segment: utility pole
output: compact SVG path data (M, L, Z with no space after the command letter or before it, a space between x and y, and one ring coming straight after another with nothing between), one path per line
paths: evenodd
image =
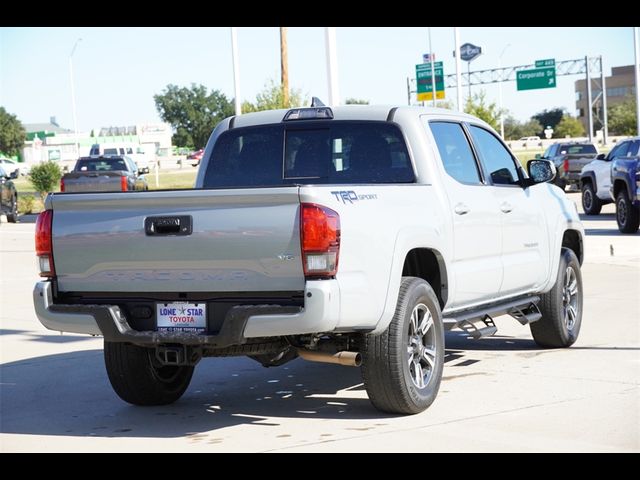
M329 106L337 106L340 104L339 97L339 89L337 75L338 66L337 65L336 42L335 27L325 27L326 53L329 99Z
M589 142L593 142L593 119L592 98L592 94L591 81L589 60L588 56L585 56L586 87L587 91L588 127L589 132L588 133Z
M283 103L285 108L289 108L289 91L288 68L287 38L287 27L280 27L280 42L281 64L281 84L283 91Z
M432 91L432 101L434 108L436 105L436 91L435 68L435 59L433 54L431 38L431 27L428 27L429 50L431 69Z
M608 125L607 102L607 95L606 82L603 64L602 55L600 55L599 60L600 65L601 81L602 94L603 122L603 145L606 145L608 141Z
M637 134L640 135L640 43L640 36L638 27L634 27L634 40L635 62L635 81L636 103L636 112L637 130Z
M500 114L499 112L500 118L500 130L501 136L504 140L504 117L503 100L502 85L503 79L502 72L501 67L502 69L502 57L507 49L512 44L508 43L503 49L499 57L498 63L498 67L500 70L500 82L498 83L499 89L499 104Z
M462 102L461 79L461 67L460 50L460 46L459 27L454 27L455 54L456 78L457 106L459 111L462 112L464 110Z
M232 53L233 68L234 82L234 93L235 97L234 101L235 105L235 115L237 116L241 115L240 81L239 76L239 62L238 57L237 34L237 27L231 27Z

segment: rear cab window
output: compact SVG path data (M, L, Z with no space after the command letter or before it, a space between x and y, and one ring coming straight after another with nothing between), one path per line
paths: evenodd
M596 154L597 151L594 145L588 144L568 144L560 146L560 154L565 155L570 154L568 155L581 154Z
M404 183L415 183L415 176L404 138L397 126L388 122L368 121L347 121L311 122L265 125L232 129L220 135L214 147L203 181L203 188L228 188L254 186L279 186L303 184Z
M121 171L126 171L127 167L124 158L103 158L99 159L82 159L78 161L76 166L75 171L82 172Z

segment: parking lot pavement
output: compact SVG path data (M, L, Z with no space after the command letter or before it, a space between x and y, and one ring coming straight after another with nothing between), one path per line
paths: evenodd
M198 365L192 384L182 400L168 407L136 408L121 402L110 389L102 361L101 340L85 336L53 333L44 329L33 314L31 288L37 279L33 248L33 224L1 224L0 233L0 451L314 451L472 451L640 451L640 235L620 235L617 230L612 206L605 206L602 216L583 217L587 235L583 273L586 296L580 340L570 349L540 350L532 341L529 330L508 317L497 318L498 332L494 337L476 341L448 334L446 364L439 396L431 408L419 415L402 417L381 414L370 406L357 369L304 362L299 359L279 368L265 369L247 358L206 359ZM579 204L579 194L568 194Z

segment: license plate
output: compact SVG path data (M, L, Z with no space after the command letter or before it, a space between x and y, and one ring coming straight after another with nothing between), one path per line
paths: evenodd
M202 303L196 303L177 302L173 303L163 303L157 304L157 330L168 332L204 332L206 329L206 304Z

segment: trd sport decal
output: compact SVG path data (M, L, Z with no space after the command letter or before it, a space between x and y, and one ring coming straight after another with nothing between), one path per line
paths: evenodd
M351 190L349 191L332 191L331 194L335 196L336 200L341 201L346 204L347 202L352 204L355 202L365 200L377 200L377 194L357 194L355 191Z

